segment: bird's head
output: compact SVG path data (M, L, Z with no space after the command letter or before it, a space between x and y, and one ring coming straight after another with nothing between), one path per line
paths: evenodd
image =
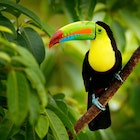
M49 47L50 48L55 45L55 44L72 40L93 40L98 39L105 40L105 36L106 38L110 38L110 40L114 39L112 33L112 32L107 24L104 23L100 21L96 22L96 23L92 21L77 21L79 22L75 22L67 25L63 27L56 31L54 35L52 36L50 40Z
M52 37L50 41L49 46L50 48L54 45L58 43L64 42L72 40L91 40L95 38L95 23L91 21L77 21L79 22L75 22L67 25L61 28L57 31L56 32Z

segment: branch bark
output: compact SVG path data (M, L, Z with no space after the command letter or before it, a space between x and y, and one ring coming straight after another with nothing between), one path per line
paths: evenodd
M84 115L75 123L74 128L77 135L91 120L92 120L102 111L95 106L93 104ZM120 75L123 81L125 81L130 74L133 70L140 60L140 47L138 47L132 55L130 59L121 71L119 75ZM112 83L100 98L99 101L101 104L106 105L112 97L120 87L123 83L122 82L115 79L114 79Z

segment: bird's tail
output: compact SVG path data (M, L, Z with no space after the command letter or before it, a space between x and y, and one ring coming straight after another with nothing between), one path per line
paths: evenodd
M93 131L100 129L104 129L109 127L111 124L110 112L108 104L106 106L106 110L101 112L102 113L97 114L99 115L95 117L88 125L90 130ZM92 94L88 93L88 110L92 105Z

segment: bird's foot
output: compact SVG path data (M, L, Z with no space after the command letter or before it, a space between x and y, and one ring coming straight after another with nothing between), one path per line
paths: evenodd
M121 77L118 73L115 73L114 76L115 78L123 83L124 82Z
M101 110L104 111L106 110L105 106L104 106L98 101L99 97L96 98L94 93L93 95L92 93L92 104L93 104Z

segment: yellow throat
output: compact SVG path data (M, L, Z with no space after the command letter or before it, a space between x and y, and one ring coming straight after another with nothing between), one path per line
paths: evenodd
M105 72L111 69L114 65L116 60L115 59L115 53L111 45L111 42L107 34L103 34L105 35L100 35L95 38L96 39L91 41L91 46L89 51L88 60L90 65L95 71L100 72Z

